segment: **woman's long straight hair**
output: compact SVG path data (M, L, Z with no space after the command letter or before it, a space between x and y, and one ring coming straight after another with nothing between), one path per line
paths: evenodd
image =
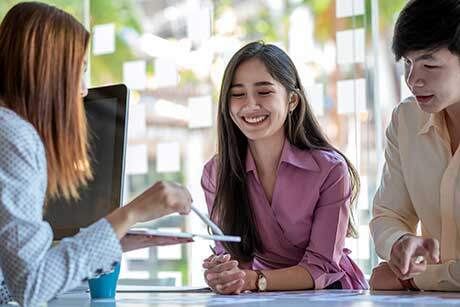
M255 224L253 212L249 200L246 182L245 162L248 144L246 136L239 129L231 118L229 108L230 90L234 77L235 71L242 62L256 58L264 64L271 76L283 85L289 93L296 93L299 98L299 104L287 118L284 127L286 136L289 142L296 147L303 150L319 150L334 151L341 155L347 164L351 182L350 218L346 236L357 237L357 232L354 226L353 208L358 195L360 186L358 173L344 154L330 144L320 127L307 101L306 96L297 71L292 61L286 53L276 46L257 41L250 43L239 50L231 59L224 73L219 99L218 112L218 140L216 194L211 216L221 226L224 232L243 237L241 244L236 244L223 242L224 247L232 256L241 261L247 261L251 260L255 251L262 251L261 240Z
M85 184L92 176L88 158L87 125L80 89L83 63L89 39L89 33L74 17L55 7L35 2L25 2L16 5L8 11L0 26L0 91L1 105L10 109L33 125L44 143L46 153L48 178L47 197L63 196L67 198L78 197L78 187Z

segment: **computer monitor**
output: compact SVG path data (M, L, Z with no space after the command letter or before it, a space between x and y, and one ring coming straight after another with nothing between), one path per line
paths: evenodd
M80 229L88 226L122 205L123 195L124 162L125 158L128 117L128 88L122 84L90 88L84 101L88 124L88 130L90 149L90 156L94 179L85 187L80 188L80 198L76 200L66 200L62 198L49 200L45 208L44 218L51 224L54 235L54 240L58 240L68 236L74 236Z

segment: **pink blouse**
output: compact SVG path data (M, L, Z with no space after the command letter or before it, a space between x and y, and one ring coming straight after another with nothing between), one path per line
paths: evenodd
M316 289L323 289L336 282L340 282L343 289L367 289L368 285L360 269L347 255L351 252L344 245L348 222L351 191L347 166L342 157L338 153L318 150L300 150L285 140L278 168L277 177L270 206L258 177L254 160L249 150L247 151L246 162L247 183L250 203L252 207L257 228L262 240L263 252L256 251L250 267L254 269L278 269L298 265L308 270L313 278ZM205 165L201 182L204 191L209 212L210 213L214 202L216 186L216 162L214 157ZM225 252L222 245L218 243L216 247L218 254Z

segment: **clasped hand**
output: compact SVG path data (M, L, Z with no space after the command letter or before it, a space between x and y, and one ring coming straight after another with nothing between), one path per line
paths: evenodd
M204 276L205 280L208 285L214 292L222 294L240 294L244 289L246 272L238 267L239 262L231 259L230 255L226 254L225 255L215 256L213 255L204 260L203 267L205 269Z

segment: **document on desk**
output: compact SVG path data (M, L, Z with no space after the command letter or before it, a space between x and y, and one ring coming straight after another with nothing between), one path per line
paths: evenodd
M159 236L185 238L199 239L216 241L237 242L241 242L241 237L237 236L219 235L198 234L186 232L166 232L153 229L143 228L132 228L126 233L133 235Z
M213 291L208 287L203 287L183 286L179 287L173 286L160 286L138 285L122 285L118 284L116 291L121 293L125 292L126 293L133 293L137 292L142 293L209 293Z

